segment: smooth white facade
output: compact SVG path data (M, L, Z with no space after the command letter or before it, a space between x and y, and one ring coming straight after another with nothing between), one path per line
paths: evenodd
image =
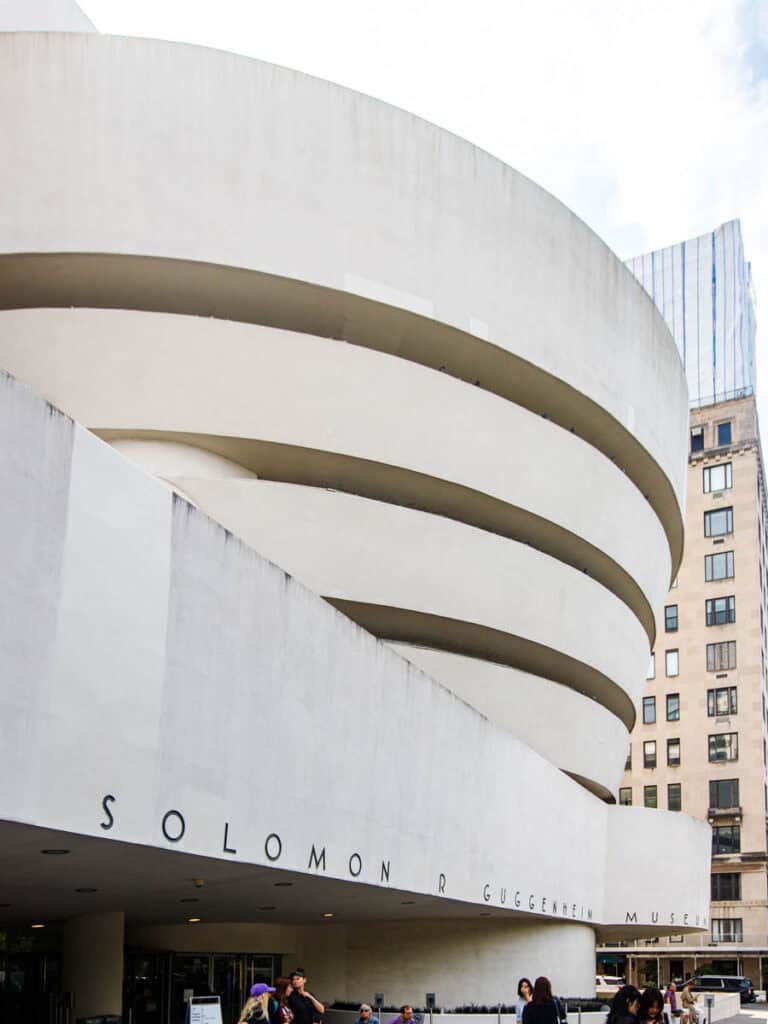
M252 893L271 906L276 872L287 872L306 895L275 910L297 929L292 952L314 958L333 998L368 997L381 969L399 1000L411 998L412 919L441 920L427 985L454 1001L506 999L498 974L562 964L559 991L590 991L594 937L702 928L707 904L708 827L681 816L612 807L654 634L654 616L681 559L687 425L684 375L673 341L652 302L601 241L549 194L470 144L385 104L282 68L198 47L82 34L0 33L0 127L15 156L0 166L0 367L15 377L2 380L2 563L3 773L14 782L0 810L18 877L17 907L33 910L23 853L37 828L72 835L94 874L131 880L100 911L126 911L126 934L177 922L170 871L218 878L203 926L269 925ZM651 819L680 855L672 868L637 841ZM334 905L337 958L326 962L313 928L330 902ZM374 966L363 969L356 927L387 920L371 947ZM38 886L62 919L79 904ZM472 972L450 973L471 942L478 951ZM44 752L32 765L19 755L31 745Z
M2 595L4 673L2 733L5 820L127 843L326 877L433 898L435 916L464 915L460 904L543 921L578 922L611 931L615 925L660 926L702 918L707 826L680 814L668 817L669 841L690 852L643 894L635 881L647 855L634 839L653 812L605 804L525 745L354 624L200 512L10 378L2 378L3 510L5 585ZM287 741L299 731L322 756L261 757L260 737ZM372 737L370 722L383 740L365 759L357 757L356 737ZM556 843L553 822L527 821L529 807L557 809ZM32 764L19 753L27 748L39 752Z

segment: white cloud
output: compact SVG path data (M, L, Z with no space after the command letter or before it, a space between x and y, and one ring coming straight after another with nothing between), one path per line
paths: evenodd
M164 37L231 49L337 81L406 108L472 140L538 181L578 213L623 257L700 234L733 217L741 216L748 256L753 262L758 295L768 304L768 78L768 15L760 0L736 3L722 0L671 3L667 0L448 0L387 0L387 4L355 0L219 0L209 3L174 0L81 0L81 5L102 31ZM768 347L757 365L768 393ZM768 403L761 418L768 425Z

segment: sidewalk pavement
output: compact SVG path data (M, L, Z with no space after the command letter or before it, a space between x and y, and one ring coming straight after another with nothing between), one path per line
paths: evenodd
M768 1003L743 1004L739 1014L721 1020L718 1024L768 1024Z

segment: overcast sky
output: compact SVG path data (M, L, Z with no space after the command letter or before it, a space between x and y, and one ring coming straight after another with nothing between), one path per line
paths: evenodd
M471 140L536 180L572 208L623 258L701 234L729 219L741 217L747 257L752 263L758 299L758 323L768 321L768 0L427 0L104 0L79 0L99 31L180 40L236 51L330 79L405 108ZM758 328L758 371L766 396L760 404L763 429L768 429L768 349Z

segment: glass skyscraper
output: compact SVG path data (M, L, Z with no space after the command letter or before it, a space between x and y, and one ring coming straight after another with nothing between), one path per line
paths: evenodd
M675 339L686 369L690 402L698 407L753 392L755 388L755 351L756 317L750 264L745 260L740 220L732 220L704 235L627 260L626 264L650 295L663 315Z

